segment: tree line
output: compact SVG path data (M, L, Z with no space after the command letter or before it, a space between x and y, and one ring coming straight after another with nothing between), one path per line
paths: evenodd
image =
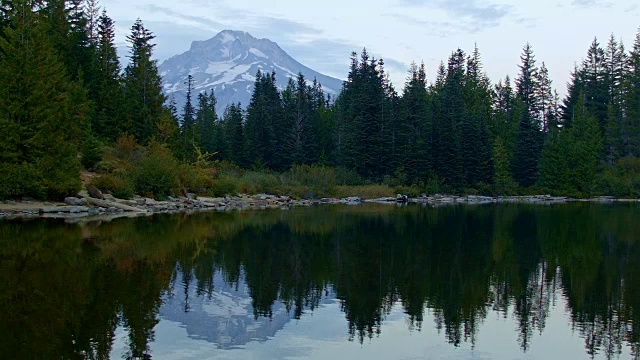
M187 102L181 110L163 94L162 80L153 57L155 35L138 18L127 37L130 58L124 70L116 51L114 22L95 0L0 0L0 166L0 198L25 195L53 198L74 193L79 188L81 167L91 169L102 160L102 149L125 135L133 136L139 145L161 144L184 162L193 163L203 158L228 161L244 168L286 171L294 165L315 164L343 168L357 172L364 182L410 185L444 191L508 194L545 191L580 196L603 194L640 196L640 93L640 31L630 52L613 34L604 48L594 39L583 62L574 68L565 99L559 100L544 62L539 64L529 43L523 48L517 77L492 84L484 71L478 47L468 54L458 48L439 66L435 80L428 83L424 64L412 64L401 94L391 85L383 60L372 57L366 50L351 55L349 72L340 94L333 98L326 95L319 83L300 74L280 91L273 72L258 72L250 104L228 104L222 117L216 116L217 101L213 92L198 92L191 77L187 77Z

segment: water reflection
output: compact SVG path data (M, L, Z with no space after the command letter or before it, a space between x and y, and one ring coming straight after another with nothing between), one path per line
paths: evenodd
M272 338L292 319L299 319L323 306L337 302L343 317L345 339L360 343L369 338L385 337L385 322L400 305L409 329L417 332L432 326L453 346L478 343L480 326L491 314L516 317L518 346L527 353L536 334L545 332L551 309L564 301L570 325L584 342L584 355L614 358L625 352L640 357L640 299L640 225L640 206L578 204L548 207L512 206L454 207L434 209L372 205L357 207L330 206L282 211L162 216L121 220L102 224L70 225L54 221L0 222L0 352L8 358L110 358L118 328L126 329L127 358L149 358L157 324L165 320L181 323L190 337L215 343L222 350Z

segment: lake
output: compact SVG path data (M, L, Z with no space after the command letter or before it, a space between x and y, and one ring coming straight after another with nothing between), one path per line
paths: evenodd
M359 206L331 205L283 210L167 215L75 224L58 220L0 221L0 357L8 359L66 358L165 359L617 359L640 358L640 205L578 203L548 206L504 205L429 207L368 204Z

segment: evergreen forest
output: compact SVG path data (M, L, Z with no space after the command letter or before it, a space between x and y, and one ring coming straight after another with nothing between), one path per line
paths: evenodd
M545 193L578 197L598 196L640 197L640 30L629 50L614 34L604 42L594 39L584 54L578 54L565 97L560 98L552 81L544 61L536 58L532 44L522 47L518 74L493 82L485 74L479 48L466 52L458 48L438 67L436 79L427 79L425 64L412 64L401 90L390 83L383 59L375 59L366 49L352 54L345 68L349 72L338 97L327 96L319 83L300 74L285 84L276 84L274 72L258 72L250 104L229 104L220 118L216 113L217 103L214 92L196 92L191 78L184 79L188 87L186 105L177 109L174 100L165 96L154 53L154 33L139 19L129 28L127 63L121 63L116 47L115 23L96 0L0 0L0 199L27 197L56 200L79 192L84 172L98 173L92 181L99 188L127 198L136 193L159 197L188 192L222 195L254 189L274 192L283 188L255 184L269 180L281 185L291 178L314 178L296 183L303 186L328 178L331 184L354 186L379 185L412 193L435 192L505 195ZM237 188L240 177L255 187ZM300 195L323 195L323 191L301 191Z

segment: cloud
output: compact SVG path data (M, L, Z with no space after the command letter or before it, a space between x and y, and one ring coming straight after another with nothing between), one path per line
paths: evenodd
M219 22L213 20L206 17L182 14L170 8L164 7L159 6L154 4L149 4L141 7L145 12L153 14L161 14L166 16L173 20L173 22L183 22L190 23L194 25L197 25L214 30L219 30L223 29L225 25Z
M477 0L399 0L402 4L410 6L422 6L434 8L445 12L456 17L462 17L466 20L476 24L477 28L491 27L499 25L500 21L511 14L514 8L510 5L500 4L489 4L481 3Z
M612 3L607 1L599 0L573 0L571 4L573 7L590 8L610 8L612 5Z

